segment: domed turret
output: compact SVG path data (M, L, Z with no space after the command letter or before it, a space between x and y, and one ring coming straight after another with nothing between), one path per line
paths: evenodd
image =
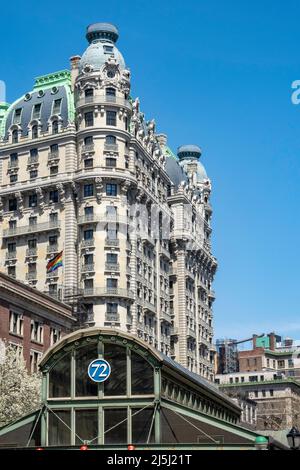
M122 70L125 68L125 62L123 57L115 45L116 41L118 40L119 34L118 29L113 25L109 23L95 23L88 26L87 29L86 37L90 44L83 54L79 63L79 69L82 70L87 65L92 66L94 70L100 70L100 69L110 57L114 58L117 62Z
M179 163L187 174L193 175L193 181L202 182L208 178L206 171L204 167L200 161L201 154L201 150L199 146L195 145L184 145L179 147L178 146L177 154L179 161Z

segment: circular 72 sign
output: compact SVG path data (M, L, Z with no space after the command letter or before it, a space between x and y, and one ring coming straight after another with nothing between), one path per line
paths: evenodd
M108 379L109 375L110 377L111 369L110 365L106 360L102 359L96 359L91 362L88 367L88 374L91 380L92 380L99 383L103 382Z

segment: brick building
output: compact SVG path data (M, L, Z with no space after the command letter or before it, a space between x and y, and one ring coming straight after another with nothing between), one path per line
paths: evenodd
M71 332L75 325L76 320L72 315L72 310L70 306L56 300L49 296L0 272L0 340L5 341L15 346L17 351L24 356L27 366L30 371L35 371L37 368L37 364L45 351L67 333Z

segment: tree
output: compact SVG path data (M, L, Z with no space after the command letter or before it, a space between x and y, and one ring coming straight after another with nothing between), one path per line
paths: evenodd
M37 373L29 374L27 370L24 358L19 355L15 347L6 344L4 349L2 342L0 358L0 427L16 420L24 415L34 411L40 406L41 400L40 396L41 384L41 375Z

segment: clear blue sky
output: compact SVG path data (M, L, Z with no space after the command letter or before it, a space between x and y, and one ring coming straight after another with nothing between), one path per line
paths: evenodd
M274 331L300 338L299 239L299 203L300 107L291 104L291 82L300 78L300 4L298 0L240 0L136 1L62 1L56 4L16 0L1 6L1 49L0 78L7 83L7 97L10 102L32 88L33 77L69 67L68 60L71 55L82 54L86 47L85 28L90 23L100 21L114 22L119 28L120 37L118 44L132 73L132 94L139 97L148 119L155 117L159 131L167 133L172 148L188 143L198 143L203 149L202 160L213 183L213 250L220 264L214 287L218 296L214 307L216 336L246 337L254 333Z

